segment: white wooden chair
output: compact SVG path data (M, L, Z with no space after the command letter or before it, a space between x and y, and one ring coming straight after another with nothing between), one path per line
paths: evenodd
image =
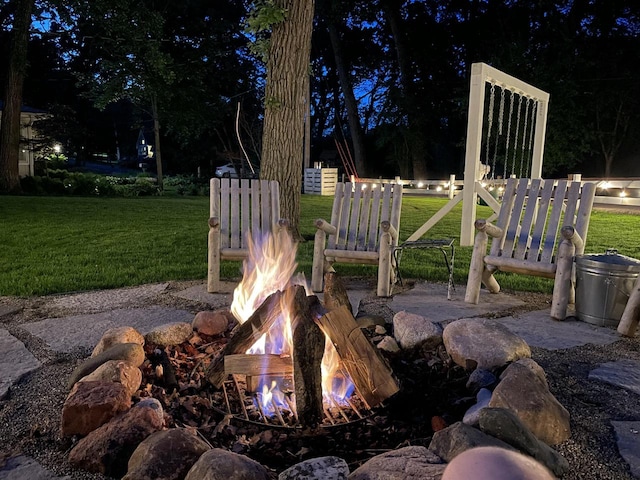
M315 237L311 289L316 292L322 291L324 272L333 270L332 264L336 262L370 264L378 264L378 273L377 296L390 297L392 284L395 283L395 274L393 249L398 243L398 235L401 211L402 193L402 184L337 183L330 224L321 218L315 221L317 229Z
M493 275L496 270L555 279L551 315L555 320L563 320L566 316L567 304L574 301L574 282L573 261L575 255L583 253L596 189L595 183L588 183L533 179L535 180L511 178L507 182L496 225L480 219L475 221L476 234L465 297L467 303L478 304L481 282L492 293L496 293L501 289ZM486 256L488 236L493 237L490 252Z
M207 291L212 293L220 290L220 260L244 260L248 254L248 244L250 236L260 232L277 232L286 227L288 222L280 219L279 184L275 181L240 179L225 179L211 178L210 183L210 210L208 244L208 272Z

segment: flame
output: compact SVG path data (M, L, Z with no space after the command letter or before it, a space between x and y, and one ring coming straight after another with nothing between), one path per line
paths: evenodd
M234 291L231 312L242 323L246 322L257 308L271 295L277 291L286 292L281 298L279 309L275 309L272 313L278 315L269 331L261 336L245 353L250 354L267 354L292 355L293 332L290 306L293 300L286 294L293 293L293 289L286 290L290 285L303 285L309 295L310 291L303 275L295 275L297 246L286 230L276 234L265 234L255 239L249 238L249 254L243 265L243 278ZM326 335L325 350L321 366L323 398L330 406L334 403L344 404L354 390L354 386L347 373L340 369L340 357L329 337ZM274 404L281 408L287 408L288 403L283 392L274 379L264 376L257 389L257 400L266 414L274 414Z

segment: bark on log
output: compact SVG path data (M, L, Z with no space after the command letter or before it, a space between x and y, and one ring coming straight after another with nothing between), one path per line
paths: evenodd
M239 325L234 329L230 340L219 355L210 363L205 372L205 376L210 383L217 388L220 388L226 377L224 369L224 359L225 355L244 353L265 333L270 329L281 311L281 299L284 292L278 291L268 297L256 311L251 316L249 320Z
M349 310L349 312L353 314L352 306L349 299L345 286L338 274L334 272L327 272L324 276L324 294L323 298L326 309L330 311L345 305Z
M317 322L333 343L345 369L349 374L360 397L370 408L375 407L398 391L399 387L385 361L361 331L351 313L343 306L324 315Z
M321 366L325 345L325 338L324 334L315 322L315 316L313 302L309 300L303 287L299 287L291 304L293 336L293 365L296 406L299 422L304 426L315 427L322 421L323 415L322 380Z

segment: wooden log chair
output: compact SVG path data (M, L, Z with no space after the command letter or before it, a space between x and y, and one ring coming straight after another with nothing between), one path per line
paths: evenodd
M535 180L510 178L507 182L500 211L495 225L481 219L475 221L476 233L464 302L478 304L482 282L491 293L496 293L501 289L493 274L498 270L554 279L551 317L559 321L565 319L568 304L574 302L575 273L573 263L574 255L583 254L596 187L595 183L588 183L533 179ZM488 237L493 237L490 252L486 256ZM557 253L553 255L557 244Z
M259 232L280 232L287 229L288 221L280 219L279 186L277 181L238 179L225 179L211 178L210 183L210 210L208 244L208 267L207 290L211 293L220 291L220 260L231 260L242 261L247 257L249 238Z
M395 184L347 183L337 183L330 223L318 218L315 223L317 229L315 237L311 287L314 292L322 292L324 272L333 271L333 263L378 264L377 296L390 297L392 286L396 279L393 250L398 245L398 235L401 211L402 193L402 185Z

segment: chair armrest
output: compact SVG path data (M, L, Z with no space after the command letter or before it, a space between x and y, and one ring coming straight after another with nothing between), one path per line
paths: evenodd
M337 228L334 226L330 224L323 219L318 219L315 221L315 225L318 230L322 230L324 232L329 235L335 234L337 232Z
M217 217L210 217L208 221L209 227L212 228L219 228L220 224L219 218Z
M392 244L396 245L398 238L398 233L396 229L391 225L389 221L386 220L381 222L381 228L382 234L388 233L391 235L392 243Z
M474 223L475 228L480 232L484 232L488 235L494 238L500 238L504 233L502 229L488 222L484 219L477 219Z
M561 228L561 234L563 238L572 243L575 247L576 253L582 253L584 246L584 241L580 236L575 230L573 226L565 226Z

